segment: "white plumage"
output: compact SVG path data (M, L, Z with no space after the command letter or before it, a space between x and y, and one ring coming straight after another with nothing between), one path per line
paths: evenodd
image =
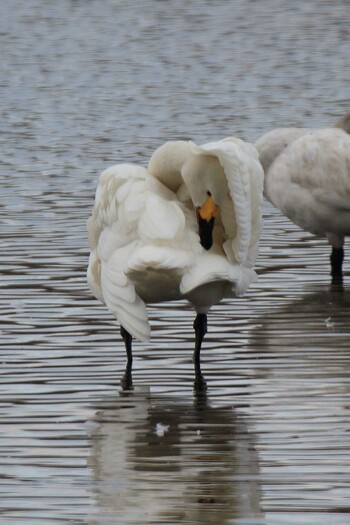
M278 128L264 134L255 142L255 146L258 150L259 154L259 159L266 173L273 162L289 145L297 139L311 132L317 131L319 129L332 129L336 128L341 129L347 133L350 133L350 111L342 117L332 126L325 128L297 128L293 127L283 128Z
M315 129L303 128L289 128L273 130L260 138L255 145L259 152L259 157L265 171L265 196L291 220L305 230L319 236L326 236L333 248L331 259L333 277L339 279L342 274L344 236L350 235L350 137L346 132L349 128L350 114L346 114L334 128Z
M149 341L150 333L146 303L186 299L192 304L198 314L206 314L211 306L223 298L243 294L257 277L252 268L257 255L259 238L262 225L261 206L263 183L263 171L254 147L233 137L198 147L194 143L182 141L168 142L154 152L147 169L131 164L120 164L107 169L101 175L96 194L94 209L88 222L89 240L91 252L88 270L88 282L93 294L107 306L128 333L142 341ZM207 251L201 244L196 216L208 199L208 194L219 210L215 222L212 247Z

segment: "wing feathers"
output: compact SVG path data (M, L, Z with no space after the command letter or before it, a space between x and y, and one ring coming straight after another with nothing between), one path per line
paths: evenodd
M254 263L257 252L257 239L259 238L262 226L261 205L264 175L262 167L258 160L258 153L253 146L235 138L228 138L219 142L207 144L195 150L199 152L206 151L216 155L225 173L232 204L236 226L232 227L232 211L229 204L224 205L222 216L223 224L229 241L224 244L224 248L230 261L250 266Z
M176 199L175 195L149 176L147 170L131 165L118 165L105 170L101 175L92 216L88 222L90 246L95 250L88 269L90 287L96 297L104 301L107 307L117 318L122 325L135 337L142 340L149 340L150 330L145 304L137 294L134 286L128 275L134 271L144 271L148 267L165 270L182 268L189 264L188 252L175 249L186 234L186 219L181 205ZM141 251L140 247L141 243L147 243Z
M228 262L225 258L216 254L206 253L197 259L195 266L190 267L189 271L184 274L180 284L180 291L184 294L188 294L195 289L205 284L220 281L232 282L234 293L238 296L244 295L251 283L255 282L257 278L256 273L252 270L237 264L233 265Z
M150 329L146 307L144 303L136 293L133 285L128 278L125 285L120 284L125 282L125 274L121 271L117 271L113 263L113 257L109 263L103 263L101 267L101 279L104 301L108 309L116 316L120 323L131 335L143 341L148 341L150 337Z
M169 241L173 242L181 238L184 234L185 222L185 217L178 203L168 201L150 193L147 193L143 213L138 224L138 233L141 239L148 241Z
M135 289L145 298L149 297L144 275L149 275L152 286L159 281L153 279L154 271L160 270L174 297L179 297L178 284L182 276L180 292L185 294L205 284L222 281L214 295L216 303L226 292L226 282L231 283L236 294L244 293L246 289L255 278L255 273L245 267L254 264L262 222L260 207L262 195L263 174L256 148L237 139L231 138L199 147L187 143L180 143L181 151L177 158L176 169L170 170L171 175L177 177L173 187L167 187L144 168L128 164L113 166L102 173L96 193L94 210L88 222L89 243L92 251L88 271L88 281L94 295L105 303L107 307L131 335L143 341L149 340L150 328L145 304ZM215 160L228 196L221 206L221 218L225 230L224 249L227 255L205 252L200 245L193 204L188 202L189 191L179 191L183 202L173 193L187 180L179 178L181 164L188 154L218 157L220 167ZM173 146L169 143L165 150L168 156ZM162 290L162 297L169 297L169 290ZM157 156L156 168L163 168ZM149 296L160 297L156 289ZM227 182L227 187L221 170L222 166ZM210 305L210 298L206 298L204 303Z
M166 246L149 246L141 247L132 254L128 262L126 271L128 274L134 271L141 272L150 268L154 270L176 270L180 273L185 268L189 267L193 262L194 257L190 251Z

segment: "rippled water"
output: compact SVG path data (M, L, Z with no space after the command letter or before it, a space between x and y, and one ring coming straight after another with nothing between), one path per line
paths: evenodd
M261 279L245 298L213 307L202 355L202 369L208 383L207 397L193 395L193 311L185 304L167 304L150 308L153 336L151 345L135 344L134 392L119 393L126 359L117 328L110 314L89 295L85 279L87 260L86 220L91 210L98 173L113 162L131 160L145 164L151 150L169 138L190 138L198 142L234 134L251 141L276 126L330 124L349 109L349 3L321 1L170 1L145 0L141 4L107 0L62 0L58 2L2 0L0 30L2 56L0 90L1 123L0 214L1 226L0 337L0 525L112 524L171 523L245 525L347 524L350 518L349 377L350 307L348 262L343 289L330 287L327 243L300 231L265 202L265 225L258 267Z

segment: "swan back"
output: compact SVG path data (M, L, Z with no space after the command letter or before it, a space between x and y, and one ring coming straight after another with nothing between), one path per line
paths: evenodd
M309 191L319 191L323 190L337 192L349 200L350 194L350 137L338 128L325 128L308 133L292 143L275 162L271 168L270 176L274 179L285 177L290 183L305 187Z
M259 158L265 173L267 172L273 162L283 151L290 144L302 136L312 131L312 128L277 128L265 134L256 141L255 146L259 153Z
M164 184L166 187L174 192L177 192L183 182L181 171L183 165L190 155L192 150L191 143L187 141L168 141L157 149L150 158L148 166L148 170L150 174Z
M278 128L264 134L254 143L259 153L259 158L264 170L266 174L274 161L290 144L304 135L323 129L331 129L338 128L350 135L350 111L342 117L332 126L320 128L298 128L294 127Z

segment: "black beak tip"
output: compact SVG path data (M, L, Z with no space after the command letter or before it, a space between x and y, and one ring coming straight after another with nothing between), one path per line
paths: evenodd
M210 221L204 220L206 219L199 218L198 222L199 226L199 232L200 242L204 249L208 251L212 246L213 244L213 236L214 220L216 219L212 218Z
M210 247L211 249L213 243L212 238L201 238L201 244L205 250L210 250Z

